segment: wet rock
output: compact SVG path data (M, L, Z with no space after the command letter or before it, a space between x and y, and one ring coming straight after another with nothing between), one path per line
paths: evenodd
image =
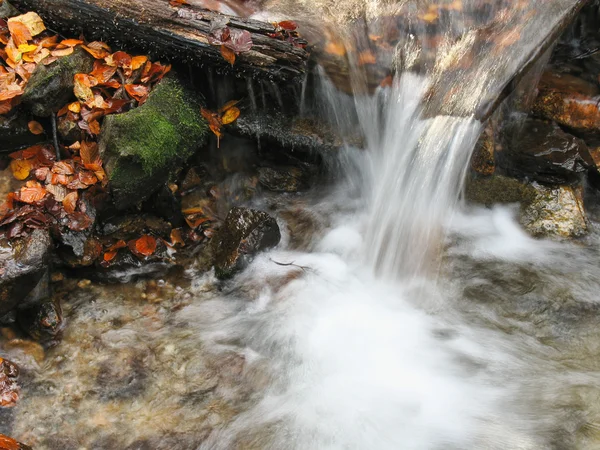
M182 211L181 198L177 195L167 186L163 185L154 195L143 204L142 209L151 214L155 214L170 223L172 227L177 228L184 225L185 221Z
M271 167L260 167L258 170L258 182L265 188L274 192L281 192L294 193L306 189L308 186L308 176L304 171L297 167L293 167L279 167L275 168Z
M0 152L9 152L24 147L30 146L41 142L45 139L43 135L35 135L31 133L28 127L28 117L24 114L22 110L18 109L15 113L8 115L0 115Z
M62 309L58 300L48 300L36 306L18 311L17 320L22 329L34 339L39 342L51 344L56 342L61 336L64 326L62 313Z
M531 234L537 237L557 237L566 238L579 237L587 233L588 227L583 202L583 190L577 187L563 186L556 186L550 187L533 184L537 192L537 196L531 204L526 208L522 212L520 221Z
M488 126L482 134L476 145L471 161L471 166L472 170L481 175L488 176L494 174L496 166L495 159L495 141L492 128Z
M587 146L583 140L566 133L554 123L535 119L528 119L525 123L519 126L519 130L507 146L505 150L499 153L499 165L509 174L518 178L525 178L552 184L563 184L577 181L580 177L593 163Z
M35 230L29 236L14 240L10 244L5 240L0 240L0 315L5 314L15 307L35 303L44 292L44 286L38 287L40 282L44 283L44 277L49 282L47 275L47 263L49 259L51 244L51 238L46 230ZM39 292L34 292L37 288ZM31 292L32 296L28 297Z
M15 16L19 14L18 10L11 5L7 0L2 1L4 2L0 2L0 18L4 18L3 19Z
M221 279L225 279L231 277L246 266L253 255L260 251L276 246L281 238L280 230L275 219L265 212L246 208L234 207L229 212L223 225L213 240L214 262L216 276Z
M29 81L22 97L22 102L30 107L33 114L43 117L50 116L63 106L73 97L74 75L78 73L89 73L93 67L93 57L80 47L76 47L72 54L61 58L48 65L38 64Z
M233 134L252 139L258 139L262 142L288 149L292 151L326 153L335 151L343 145L344 141L332 128L313 120L303 119L293 119L278 115L274 115L264 112L258 113L251 111L244 111L227 131ZM360 137L351 138L349 136L346 140L360 142Z
M83 134L81 129L78 124L74 121L69 119L66 115L58 119L57 126L57 130L59 134L65 142L67 144L71 144L82 139Z
M538 117L554 121L561 125L580 132L597 132L600 128L600 110L598 102L600 91L595 85L575 76L548 71L543 75L538 88L539 93L532 107L532 112Z
M0 434L0 449L11 450L33 450L30 446L19 442L5 435Z
M184 163L205 141L208 127L200 114L202 99L199 95L186 89L173 75L165 78L156 86L142 106L123 114L106 116L103 126L99 146L109 180L116 209L125 209L131 207L148 198L169 180L170 175Z
M128 240L134 238L139 238L141 235L149 233L168 238L172 228L171 225L161 218L154 215L147 214L135 215L122 215L110 218L105 221L100 225L98 230L100 235L109 237L119 240Z
M17 379L19 375L19 370L16 364L6 359L0 358L0 407L14 407L19 399L20 389L17 383Z
M506 204L519 203L525 207L529 206L536 198L537 192L534 187L513 178L499 175L495 175L490 177L468 177L465 186L465 198L470 202L483 205L490 207L496 204Z

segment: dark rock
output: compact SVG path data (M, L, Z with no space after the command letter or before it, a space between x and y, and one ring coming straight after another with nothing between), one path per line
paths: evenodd
M297 167L279 167L275 168L269 167L260 167L258 170L258 179L260 184L268 190L276 192L286 192L291 193L300 191L306 189L308 186L308 176L304 171Z
M2 1L4 2L0 2L0 18L6 19L7 18L15 16L19 14L18 10L11 5L7 0Z
M0 152L9 152L21 148L33 145L41 142L45 140L44 135L35 135L31 133L28 127L28 117L18 108L17 111L9 115L0 115Z
M65 142L67 144L71 144L82 139L83 134L81 129L78 124L74 121L71 120L66 116L58 118L57 129L58 132Z
M243 112L237 120L229 126L228 131L233 134L252 139L258 139L263 143L271 144L292 151L326 153L333 152L343 146L345 140L330 127L316 120L302 119L294 119L279 115L273 115L265 112L257 113L249 110ZM358 147L361 139L356 137L347 139L352 142L356 141Z
M62 309L58 301L48 300L36 306L18 311L17 320L22 329L34 339L39 342L46 343L53 343L60 338L64 325L62 314Z
M494 174L496 168L495 155L495 142L493 130L489 125L482 134L476 145L471 161L471 166L472 170L481 175L488 176Z
M561 125L580 132L588 132L597 133L600 128L600 110L598 102L600 91L597 86L573 75L550 72L544 73L538 88L539 93L532 107L533 113L538 117L554 121Z
M155 214L170 223L172 227L177 228L182 226L186 223L182 211L181 198L173 192L171 190L168 186L163 185L156 193L143 204L142 209L148 213Z
M99 145L101 156L104 162L115 204L118 209L125 209L133 206L148 198L162 186L166 184L171 174L177 170L205 141L208 128L200 113L202 98L197 94L187 90L173 75L164 79L156 86L142 106L125 113L106 117L103 126Z
M246 266L253 255L260 251L276 246L281 238L280 230L275 219L268 214L264 212L246 208L234 207L229 212L223 225L213 240L214 262L216 276L221 279L225 279L231 277Z
M52 115L73 98L74 75L78 73L87 73L92 71L94 58L78 46L71 55L65 56L48 65L38 64L29 81L22 97L22 102L30 107L33 114L43 117Z
M505 151L499 153L499 165L510 175L521 178L527 178L545 183L558 184L570 183L578 180L582 174L594 163L584 141L564 132L561 128L554 123L535 119L528 119L519 129L514 138L510 140Z
M148 214L135 215L124 215L113 217L104 221L98 228L99 233L103 236L110 237L114 239L126 241L133 238L139 238L141 235L150 233L167 238L168 238L172 227L164 219Z
M51 240L48 232L43 230L34 230L29 236L14 240L10 244L4 240L0 240L0 314L5 314L15 307L25 302L29 304L38 299L26 297L36 288L47 272L47 264L49 260L51 244Z

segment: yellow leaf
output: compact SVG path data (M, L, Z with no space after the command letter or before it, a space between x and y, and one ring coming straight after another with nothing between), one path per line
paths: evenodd
M236 107L231 107L224 113L221 120L224 125L225 125L229 124L233 122L238 118L240 114L240 110Z
M37 49L37 45L26 44L22 44L18 46L18 51L22 53L27 53L33 51Z
M32 168L32 163L28 160L12 160L10 164L10 168L13 175L17 180L25 180L29 175Z
M30 32L31 36L35 36L43 32L46 28L40 16L34 12L28 12L28 13L18 16L10 18L8 21L9 25L12 22L19 22L25 25Z

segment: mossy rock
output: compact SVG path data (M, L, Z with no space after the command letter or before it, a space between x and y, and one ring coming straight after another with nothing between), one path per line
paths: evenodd
M74 75L78 73L89 73L92 69L94 60L82 47L77 47L71 55L65 56L48 65L38 64L29 81L22 97L22 102L30 107L33 114L42 117L48 117L69 102L74 96Z
M125 209L133 206L146 199L167 182L171 174L181 166L206 140L208 127L200 112L202 97L186 89L176 77L172 75L162 80L150 94L147 101L141 106L126 113L105 117L100 140L100 152L106 168L115 205L119 209Z
M465 192L465 196L468 201L484 205L490 207L496 204L503 204L520 203L523 208L527 207L536 199L537 195L535 188L516 179L500 175L496 175L489 177L475 176L467 177Z

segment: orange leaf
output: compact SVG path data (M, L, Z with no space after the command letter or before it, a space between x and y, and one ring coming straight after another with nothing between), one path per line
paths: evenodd
M74 90L75 96L79 99L84 102L94 98L93 92L90 87L90 76L83 74L76 74L74 77Z
M17 441L5 435L1 434L0 435L0 449L5 450L19 450L23 449L23 446Z
M127 243L123 240L120 240L114 244L110 247L109 246L108 251L114 251L123 248L127 247Z
M221 45L220 50L222 57L233 66L235 64L236 56L234 51L224 45Z
M81 110L81 103L77 101L76 102L70 103L68 106L68 110L75 114L79 114Z
M33 168L31 160L24 159L26 160L15 160L11 161L10 166L11 171L15 179L20 180L24 180L29 177L30 172Z
M60 57L67 56L73 53L75 48L71 47L67 47L65 48L52 50L50 54L54 57Z
M145 256L150 256L155 252L156 248L156 240L153 236L149 235L145 235L135 241L135 247L137 251L141 254Z
M232 100L228 102L221 107L218 112L221 113L225 112L226 111L234 106L240 102L240 100Z
M12 25L15 23L19 23L25 26L31 37L36 36L46 29L46 28L40 16L34 12L29 12L19 16L11 17L8 21L8 26L10 31ZM12 35L12 29L11 32Z
M73 47L85 43L81 40L75 39L67 39L60 42L60 44L64 46Z
M99 155L98 144L95 142L81 141L80 154L82 161L84 165L92 164L96 164L100 161Z
M15 46L18 47L22 45L26 45L33 37L27 26L19 21L12 21L9 19L8 23L8 27L14 42Z
M38 182L32 181L28 181L25 187L22 187L20 191L17 194L16 199L22 202L31 204L37 202L41 200L45 197L47 192Z
M125 85L125 89L130 96L139 102L145 100L149 93L149 89L147 86L140 84L136 85L130 84Z
M35 121L31 121L28 123L28 127L31 133L35 135L39 135L43 133L44 132L43 128L39 122Z
M176 7L178 6L185 5L189 5L189 3L185 0L170 0L169 2L170 6Z
M148 61L148 57L146 56L136 56L132 58L131 66L132 70L136 70L138 69Z
M291 21L283 21L278 23L279 28L281 28L288 31L293 31L297 29L297 25L295 22Z
M181 229L177 228L173 228L170 234L170 238L171 244L172 246L178 245L185 246L185 243L182 236Z
M78 195L77 191L74 191L66 195L62 202L64 208L67 213L70 214L74 213L76 209L77 205Z
M330 41L326 45L324 49L326 53L336 56L345 56L346 54L346 47L342 44Z
M103 259L105 262L109 262L113 260L117 255L118 252L116 250L110 251L110 250L106 252L105 251L103 258Z
M82 48L90 54L96 59L103 59L110 55L110 52L98 45L95 46L91 45L96 43L91 43L86 46L87 45L82 45Z
M238 118L240 114L240 110L236 107L232 107L228 109L227 109L225 113L223 115L221 119L222 123L225 125L229 124L233 122Z

